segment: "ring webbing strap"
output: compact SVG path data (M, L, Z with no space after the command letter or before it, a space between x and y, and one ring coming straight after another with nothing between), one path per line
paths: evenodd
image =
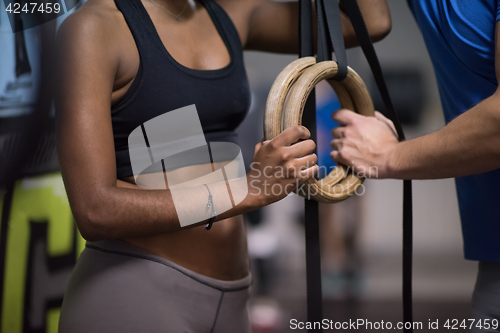
M385 82L380 64L357 2L358 1L344 1L345 10L350 19L356 34L359 43L369 64L389 117L394 123L400 141L405 141L405 136L400 121L395 111ZM403 183L403 319L405 323L413 321L412 298L412 272L413 242L413 227L412 204L412 184L411 180L404 180ZM407 333L413 332L413 328L403 330Z
M333 47L335 54L338 67L338 71L334 78L336 80L341 81L346 78L348 70L347 69L347 59L344 42L339 4L337 1L327 0L328 1L319 0L317 2L318 10L324 13L326 20L326 28L324 33L325 37L324 43ZM332 60L331 49L329 46L327 55L324 59L320 58L320 55L318 51L318 61ZM321 28L318 24L318 30ZM327 43L331 40L331 44ZM329 39L326 37L329 36Z
M322 321L321 273L320 259L318 205L316 201L305 199L305 220L308 321L313 322ZM342 31L339 3L334 0L316 0L318 24L318 40L317 61L331 60L331 46L334 48L339 69L335 79L342 80L347 73L347 60ZM345 10L351 21L359 43L368 61L389 116L395 126L400 141L404 141L405 137L401 124L393 106L383 75L381 67L357 2L348 0L343 2ZM412 213L412 185L411 180L404 180L403 185L403 308L404 322L413 322L412 295L413 218ZM313 35L312 30L312 11L311 0L299 0L300 12L300 26L299 30L300 44L300 57L315 55L312 44ZM314 94L311 95L306 104L304 111L303 124L311 130L311 139L316 140L316 115ZM309 332L322 332L322 329L313 329ZM405 329L406 333L413 332L413 329Z
M319 230L318 201L305 199L305 223L306 257L307 298L308 322L320 322L323 318L321 278L321 264ZM328 0L328 6L321 0L316 0L318 32L317 37L317 62L324 61L332 59L332 47L336 50L338 69L335 79L341 81L347 76L347 60L343 38L339 6L337 2ZM300 0L300 57L315 55L312 43L308 42L303 38L312 39L312 16L311 1ZM316 110L314 93L311 93L305 106L303 119L303 123L310 131L312 140L317 141L316 128ZM308 332L322 332L321 328L313 328Z
M357 39L369 64L378 88L390 118L394 123L400 141L405 141L405 136L401 124L393 106L384 78L382 70L374 47L370 37L360 10L357 4L357 1L344 1L343 3L356 34Z
M299 50L299 57L314 56L313 35L312 14L312 5L311 0L299 0Z
M305 239L306 261L307 307L307 317L309 322L319 322L323 319L322 304L321 272L319 227L318 202L314 200L305 198ZM300 50L299 57L314 56L312 15L312 7L311 0L299 0L300 11L299 28L299 32ZM311 139L316 141L316 110L314 90L310 95L304 107L303 120L303 124L311 131ZM310 330L310 332L323 332L319 329L317 330Z
M331 47L332 43L328 43L328 33L326 25L327 21L326 16L324 11L323 0L315 0L316 7L317 27L317 62L328 60L331 60L331 51L332 53Z

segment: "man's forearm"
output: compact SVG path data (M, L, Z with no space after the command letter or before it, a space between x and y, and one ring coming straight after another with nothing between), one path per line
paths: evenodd
M434 133L418 138L397 144L391 152L388 158L387 171L387 178L410 179L432 179L456 177L486 172L500 168L500 94L497 92L492 96L458 117L442 129Z

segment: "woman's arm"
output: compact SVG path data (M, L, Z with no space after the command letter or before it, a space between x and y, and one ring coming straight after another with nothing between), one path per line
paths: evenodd
M192 209L174 206L170 190L143 190L130 186L117 185L114 144L110 110L114 81L120 62L122 41L115 31L120 22L115 14L83 7L64 21L58 32L59 60L58 94L56 101L57 147L63 177L72 211L80 231L86 240L135 237L175 231L181 229L175 209ZM317 171L317 165L306 169L317 161L313 152L315 143L308 139L310 133L302 126L289 129L273 140L257 145L254 160L260 163L260 167L267 166L274 168L294 168L301 171L287 177L266 179L271 184L286 185L304 181L310 174ZM255 181L249 188L249 195L236 207L218 216L222 219L235 216L278 200L288 193L266 196L259 192ZM205 188L183 193L193 202L200 202L201 206L206 205L208 196ZM261 175L254 171L243 180L262 181ZM226 185L216 184L213 195L216 206L218 191L226 190ZM300 139L304 140L294 145Z
M299 44L298 38L299 20L298 22L299 10L298 2L280 2L269 0L251 0L254 6L249 9L248 30L248 37L246 41L245 48L251 50L256 50L281 53L297 53ZM391 19L389 9L386 0L358 0L358 3L371 37L374 42L382 39L391 31ZM346 48L353 47L358 45L354 30L348 17L342 11L341 15L342 25ZM313 18L313 23L316 27L316 16L314 13ZM336 0L323 0L326 1L338 1Z

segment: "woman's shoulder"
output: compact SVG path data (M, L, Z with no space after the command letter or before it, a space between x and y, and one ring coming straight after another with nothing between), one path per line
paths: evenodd
M93 46L102 48L112 44L111 42L118 40L120 36L122 25L126 24L121 12L117 8L113 0L88 0L76 11L68 16L62 23L58 30L58 41L63 43L64 45L77 47L83 50Z
M59 53L62 58L71 58L73 62L82 62L86 59L92 59L116 67L118 62L120 50L120 46L123 34L122 25L126 25L125 21L121 13L116 7L113 0L89 0L76 11L67 17L60 26L57 32L57 42Z
M68 32L74 32L80 34L85 34L112 35L114 31L116 31L122 21L123 23L123 17L117 8L113 0L88 0L76 11L68 16L61 25L60 30Z

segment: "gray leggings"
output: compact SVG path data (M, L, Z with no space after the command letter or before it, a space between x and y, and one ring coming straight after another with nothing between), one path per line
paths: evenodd
M483 325L485 319L489 319L490 324L494 318L500 323L500 263L486 262L480 262L477 280L473 296L471 310L471 319L480 320ZM476 333L495 332L499 332L500 328L494 329L483 329L475 328L470 331Z
M250 333L247 307L251 282L251 275L240 280L230 281L217 280L194 272L167 260L119 240L109 240L98 242L88 243L76 265L65 295L60 318L59 333L161 333L241 333Z

